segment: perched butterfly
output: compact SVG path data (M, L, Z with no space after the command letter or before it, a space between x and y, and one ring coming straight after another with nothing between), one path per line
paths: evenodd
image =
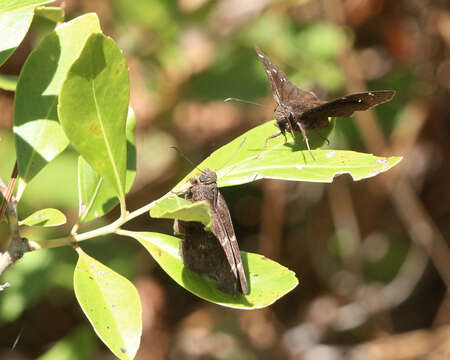
M255 45L255 49L263 65L272 89L273 96L277 104L274 113L276 124L280 131L273 135L267 138L263 148L267 146L268 140L283 135L289 130L294 138L294 131L299 130L302 134L312 158L315 159L311 151L306 133L307 130L323 128L329 125L328 117L349 117L356 111L360 111L369 109L374 106L391 100L396 91L389 90L375 91L351 94L346 96L329 101L321 101L313 92L302 90L288 80L285 74Z
M191 185L185 195L186 199L192 202L205 200L210 204L212 216L212 225L211 232L204 231L202 224L197 222L187 222L175 219L174 226L174 231L184 237L180 245L182 258L185 265L198 273L207 275L216 281L220 290L234 295L239 291L244 294L248 293L247 281L241 258L239 249L228 207L217 186L217 176L215 172L209 169L205 169L198 178L190 178Z

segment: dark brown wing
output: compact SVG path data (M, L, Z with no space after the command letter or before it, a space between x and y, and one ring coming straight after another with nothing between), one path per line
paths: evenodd
M391 100L395 93L395 91L389 90L384 90L380 91L376 91L352 94L350 95L332 100L316 107L306 111L302 115L303 119L310 116L319 117L348 117L352 115L354 111L359 111L366 110L377 105Z
M315 94L311 92L299 89L299 88L288 80L284 72L281 70L266 56L262 52L255 44L254 47L265 69L272 91L274 98L278 105L284 104L289 101L306 102L316 101L319 100Z
M217 207L213 211L213 220L212 233L218 238L225 253L228 261L236 278L239 278L243 295L248 293L248 288L247 281L240 254L239 248L227 204L220 192L218 192L217 203ZM224 234L227 236L222 236Z
M185 266L199 274L206 275L216 281L219 290L233 295L241 291L241 287L239 281L232 271L228 260L225 253L216 236L212 233L204 230L204 225L198 222L187 222L179 220L175 220L174 225L174 231L176 235L182 235L182 240L180 243L180 253Z

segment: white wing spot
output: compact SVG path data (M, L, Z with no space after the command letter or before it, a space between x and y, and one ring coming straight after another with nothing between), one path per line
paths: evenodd
M258 53L258 56L263 59L264 57L262 54Z
M375 95L371 92L369 92L368 94L369 96L373 96Z
M332 151L326 154L326 158L328 158L328 159L333 157L336 153L335 151Z
M358 103L361 103L363 101L360 99L358 99Z
M277 74L278 70L277 72L277 69L274 68L272 69L273 73Z

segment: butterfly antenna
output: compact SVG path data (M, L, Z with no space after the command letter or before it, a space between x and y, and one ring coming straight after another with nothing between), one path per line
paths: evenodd
M229 102L234 101L238 102L245 103L262 107L268 107L265 105L250 101L237 98L229 97L224 100L224 102Z
M181 156L187 161L196 169L203 173L203 170L200 169L186 156L178 147L174 146L169 146L169 148L171 148L177 151L179 154Z

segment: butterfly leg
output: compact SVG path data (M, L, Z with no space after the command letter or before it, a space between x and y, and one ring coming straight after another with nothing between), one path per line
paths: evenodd
M262 148L256 157L256 158L260 158L259 157L266 147L267 147L268 143L269 140L277 137L281 135L284 135L286 139L286 137L285 134L281 131L280 131L275 134L270 136L266 139L264 144Z
M306 134L306 130L304 128L301 124L302 123L298 122L296 123L302 134L307 146L309 152L314 161L316 161L316 160L311 151L308 139Z

